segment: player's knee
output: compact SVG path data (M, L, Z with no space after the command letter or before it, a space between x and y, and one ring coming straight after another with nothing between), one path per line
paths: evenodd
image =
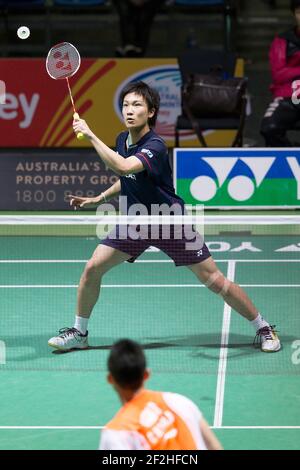
M205 284L206 288L207 287L213 292L223 297L225 297L228 293L231 283L220 271L216 271L210 275Z
M91 259L87 262L84 272L84 277L85 277L87 281L93 279L102 275L103 273L104 275L105 269L104 264L95 262L95 260Z

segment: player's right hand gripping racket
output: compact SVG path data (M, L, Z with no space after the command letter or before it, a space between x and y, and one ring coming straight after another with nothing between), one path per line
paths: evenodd
M46 68L48 73L51 78L56 79L66 79L70 97L73 109L73 116L75 120L79 119L79 116L76 110L70 86L69 82L69 78L73 76L78 70L80 66L81 60L80 55L78 51L72 44L67 42L63 42L56 45L52 47L48 53L46 61ZM77 139L81 140L85 137L82 132L77 132Z

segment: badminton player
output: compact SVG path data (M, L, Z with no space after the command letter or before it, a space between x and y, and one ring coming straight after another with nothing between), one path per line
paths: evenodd
M100 450L223 450L221 445L203 417L198 407L185 396L173 393L152 391L144 388L144 382L149 378L149 371L146 367L146 359L140 344L124 338L113 345L108 358L108 381L116 391L123 405L114 417L105 427L101 435Z
M149 212L154 205L176 206L184 209L184 201L176 194L174 190L166 145L160 136L155 133L154 128L159 108L159 94L143 82L135 82L127 85L121 93L122 114L127 130L118 136L116 146L117 152L111 149L95 135L84 120L74 120L73 127L75 133L82 132L86 138L90 140L103 162L120 177L116 183L96 198L83 198L72 196L70 202L73 207L86 207L106 201L119 194L127 197L127 210L134 204L142 204ZM171 234L170 238L158 237L158 239L135 239L109 236L98 245L83 271L78 288L77 310L73 327L60 330L58 336L51 338L48 343L52 347L63 350L88 348L88 322L94 306L98 299L103 276L112 268L126 261L134 261L150 246L154 246L164 251L174 262L176 266L186 266L210 291L221 296L228 305L249 321L256 333L256 339L260 343L262 352L279 352L281 345L274 328L265 320L240 286L227 279L217 266L205 244L201 244L200 249L187 249L187 241L184 234L179 238Z

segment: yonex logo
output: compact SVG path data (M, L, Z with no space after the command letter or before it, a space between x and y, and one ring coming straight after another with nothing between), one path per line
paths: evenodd
M129 174L124 176L127 178L131 178L130 179L136 180L136 175L134 174Z
M153 156L153 154L150 150L146 149L142 149L141 152L146 154L150 157L148 158L152 158Z
M0 365L5 365L6 363L6 347L5 342L0 340Z
M298 160L294 157L287 157L287 161L292 172L297 182L297 199L300 200L300 165Z
M258 187L260 186L275 160L275 157L266 157L262 158L256 157L228 157L224 158L212 157L203 157L202 159L213 169L216 176L216 180L209 176L204 175L196 177L192 182L190 186L191 195L197 200L202 201L208 201L214 198L217 192L222 186L239 160L246 164L253 174L253 179L248 176L242 175L235 176L229 180L227 191L231 198L237 201L244 201L250 199Z
M68 71L72 70L72 68L69 57L68 53L63 53L60 51L56 51L53 55L54 58L56 62L55 63L55 67L58 69L66 70Z
M0 105L6 103L6 89L5 82L1 80L0 81Z

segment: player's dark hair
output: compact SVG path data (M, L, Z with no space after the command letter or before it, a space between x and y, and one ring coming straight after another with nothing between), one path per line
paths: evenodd
M290 8L293 13L294 13L297 8L300 8L300 0L291 0L290 3Z
M121 93L120 98L120 103L122 108L123 102L126 95L130 93L135 93L143 97L147 104L149 112L150 111L154 110L154 115L149 119L148 123L150 127L154 127L156 123L158 113L160 104L160 97L158 92L153 88L152 88L144 82L140 81L135 82L131 82L125 86Z
M113 345L108 358L108 369L116 382L120 386L132 390L136 390L141 387L146 367L146 359L142 347L134 341L127 339L122 339L113 344Z

